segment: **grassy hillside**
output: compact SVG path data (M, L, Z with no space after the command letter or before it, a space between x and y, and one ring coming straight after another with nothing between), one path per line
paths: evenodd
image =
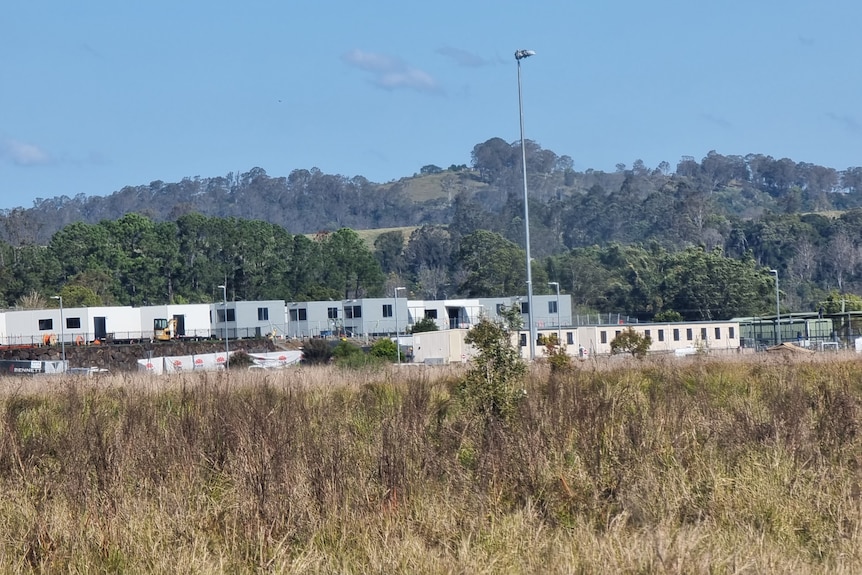
M388 228L361 230L355 230L362 240L373 250L375 241L378 236L384 233L392 231L401 231L406 242L414 230L417 229L417 226L405 226L407 227Z
M862 402L862 365L855 358L812 363L703 361L651 362L636 365L589 363L561 376L536 365L524 386L525 393L513 420L477 419L458 400L458 369L349 372L328 368L304 368L274 373L191 374L161 379L134 376L105 379L0 379L0 556L5 572L290 573L862 573L862 443L859 426Z
M455 172L444 171L438 174L424 174L400 179L396 182L382 185L383 190L396 185L401 187L408 198L415 203L444 199L449 199L450 191L453 196L460 191L474 192L486 188L487 184L479 181L474 177L474 173L469 171Z

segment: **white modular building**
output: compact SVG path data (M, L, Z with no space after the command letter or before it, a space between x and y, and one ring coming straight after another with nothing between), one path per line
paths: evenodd
M157 321L174 320L176 327L176 336L180 338L199 338L203 339L212 337L213 331L209 304L171 304L156 306L149 306L140 308L141 324L145 339L153 339L155 335L155 326Z
M410 315L408 311L408 300L404 298L360 298L328 301L292 302L287 305L288 323L287 334L294 338L335 336L342 335L360 337L379 336L406 332L410 321Z
M461 362L465 362L475 356L475 349L464 341L468 330L464 329L452 329L439 331L423 332L412 335L412 362L428 365L437 365Z
M576 328L562 328L562 339L567 348L567 354L576 356L585 352L591 355L605 355L611 353L611 342L626 329L631 329L641 336L649 337L651 341L649 353L670 353L681 355L704 353L737 351L740 347L740 334L739 323L735 321L707 321L701 322L620 324L580 326ZM522 354L526 357L529 353L525 333L521 331L520 340ZM540 330L541 334L548 335L556 330ZM540 345L537 349L537 356L540 356Z
M426 319L433 319L440 330L457 329L468 329L478 322L483 309L479 299L451 299L447 300L412 300L408 302L409 322L411 326L421 320Z
M531 313L527 296L522 296L491 298L482 298L478 300L483 312L492 320L497 321L502 319L501 312L503 307L517 306L521 313L524 328L529 330L530 322L533 322L538 330L554 327L572 325L572 307L570 294L533 295L533 304L535 311Z
M289 333L285 310L285 304L283 300L265 300L263 301L231 301L209 304L209 310L213 332L213 336L221 338L227 337L231 339L263 337L269 335L276 337L281 337Z
M126 306L113 307L101 306L85 308L57 308L38 310L11 310L3 313L2 330L0 334L0 345L39 345L52 342L71 344L88 342L112 340L136 340L142 338L141 316L138 309Z

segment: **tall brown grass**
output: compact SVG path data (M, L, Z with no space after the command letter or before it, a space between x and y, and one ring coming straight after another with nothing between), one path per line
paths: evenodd
M2 572L259 573L862 573L862 438L862 363L851 356L825 360L586 362L564 373L534 365L515 418L479 425L452 393L463 368L344 371L333 367L156 378L129 375L95 379L2 379L0 385L0 561Z

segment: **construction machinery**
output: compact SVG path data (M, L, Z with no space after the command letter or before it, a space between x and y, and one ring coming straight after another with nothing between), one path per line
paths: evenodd
M154 340L165 341L177 338L177 322L176 318L172 318L168 319L164 318L154 318Z

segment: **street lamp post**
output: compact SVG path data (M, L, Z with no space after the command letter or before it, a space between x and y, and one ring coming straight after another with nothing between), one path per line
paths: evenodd
M396 344L397 362L400 367L401 361L400 333L400 331L398 320L398 310L397 306L398 294L399 290L405 290L405 287L394 287L395 299L394 303L395 307L394 312L395 322Z
M556 287L556 306L557 318L558 334L558 338L557 345L562 346L561 332L560 309L560 291L559 282L550 282L547 284Z
M522 160L523 188L526 264L526 274L527 294L530 340L530 361L535 360L536 330L534 319L532 278L531 269L530 239L529 220L528 195L526 165L526 152L524 136L524 128L521 83L521 60L536 54L531 50L516 50L515 55L517 67L520 133Z
M339 328L337 313L336 309L336 317L334 321L334 330L336 339L340 339L342 335L346 335L346 309L345 302L343 299L341 302L342 313L341 316L341 327Z
M775 289L776 311L776 321L775 340L775 344L778 345L780 338L780 318L779 295L779 290L778 269L771 269L769 272L775 275Z
M218 288L222 289L223 295L224 321L224 326L225 334L224 332L225 342L225 370L229 369L229 342L228 327L227 323L228 319L228 313L226 295L226 285L219 285Z
M65 346L65 330L64 313L63 300L62 296L52 296L52 299L56 299L59 300L60 317L61 345L61 354L62 360L65 364L66 359Z

